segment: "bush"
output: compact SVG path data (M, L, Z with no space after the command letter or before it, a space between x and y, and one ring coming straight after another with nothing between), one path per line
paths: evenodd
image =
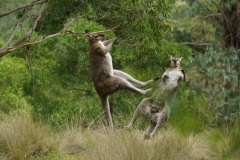
M5 113L19 109L23 108L27 109L31 109L31 105L28 102L25 96L24 89L24 85L26 84L31 85L30 81L31 81L30 75L28 69L27 69L25 60L16 57L14 58L7 56L5 56L5 57L1 59L0 64L1 71L0 72L0 88L1 92L0 97L0 111Z

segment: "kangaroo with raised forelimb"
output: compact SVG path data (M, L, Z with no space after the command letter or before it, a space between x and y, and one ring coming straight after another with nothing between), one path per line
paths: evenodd
M154 81L155 80L150 80L146 82L142 82L135 79L128 74L119 70L115 70L113 69L112 58L109 52L114 42L115 44L116 42L116 38L111 39L106 41L101 41L105 36L104 34L96 33L92 33L86 30L85 33L86 37L88 37L89 41L89 49L90 59L92 74L92 78L94 85L95 88L100 98L102 103L103 109L105 115L109 126L113 127L113 125L111 113L109 104L108 95L114 94L115 93L120 90L126 89L136 93L143 94L145 94L153 89L149 89L143 90L136 87L142 87L147 85Z
M145 139L148 139L153 137L159 126L165 122L166 122L169 117L170 113L170 106L176 95L179 85L180 81L186 82L186 76L184 72L180 67L180 63L182 58L175 58L171 56L170 58L171 64L170 68L167 69L162 76L161 81L158 87L150 98L144 98L138 106L131 121L127 127L125 128L129 129L132 127L135 122L140 116L144 116L146 118L150 121L150 123L147 130L145 135Z

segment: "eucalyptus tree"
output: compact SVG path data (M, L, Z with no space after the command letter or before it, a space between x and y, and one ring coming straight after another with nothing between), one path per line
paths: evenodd
M170 15L174 2L173 0L154 1L126 0L120 1L116 0L110 1L105 1L101 0L97 1L89 0L84 1L78 0L73 1L69 0L39 0L37 1L33 1L27 5L14 9L5 13L0 14L0 18L10 14L17 13L18 19L15 25L9 28L13 28L9 38L0 50L0 57L1 57L19 48L24 46L28 48L47 39L66 34L82 34L83 31L68 30L69 26L73 26L76 19L85 18L89 20L89 22L94 21L101 23L111 32L117 32L126 39L128 39L128 44L141 46L143 52L148 47L152 47L156 45L156 42L159 42L161 37L168 31L171 30L171 24ZM33 40L29 38L36 31L40 36ZM28 25L28 29L24 28L21 28L26 21ZM21 30L22 35L19 37L14 36ZM134 29L133 29L127 26L134 26ZM123 32L124 28L126 32ZM8 3L4 1L3 3Z
M200 45L205 46L205 52L196 54L196 62L201 71L205 77L192 84L194 87L198 88L203 91L208 98L208 102L209 108L215 116L215 119L218 124L232 124L239 123L240 111L240 41L240 2L237 0L210 0L206 1L200 0L188 0L189 4L193 6L193 9L191 13L191 17L199 17L200 20L214 25L216 29L214 33L212 32L216 38L215 42L202 42L200 43L196 41L189 44L196 44Z

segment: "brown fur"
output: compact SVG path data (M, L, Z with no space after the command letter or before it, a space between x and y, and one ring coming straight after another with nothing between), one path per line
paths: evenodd
M180 81L186 82L186 76L183 70L181 70L180 66L181 58L175 58L171 56L170 58L171 62L171 66L164 72L162 76L161 81L158 87L150 98L144 98L137 107L137 108L131 121L127 127L126 128L130 129L138 118L142 116L148 119L150 123L144 138L152 138L160 125L167 121L169 117L170 113L170 106L169 106L174 99L175 98Z
M107 119L108 123L113 128L113 124L109 105L108 96L109 95L113 94L120 90L126 89L136 93L143 94L147 93L148 92L152 90L150 89L143 90L136 87L144 87L145 86L150 83L154 80L150 80L146 82L142 82L135 79L126 73L119 70L114 70L112 64L112 60L111 56L109 52L111 48L113 43L116 42L116 38L115 38L102 42L100 40L104 38L104 34L86 32L86 35L89 39L89 50L90 58L92 73L92 77L95 88L101 100L104 112Z

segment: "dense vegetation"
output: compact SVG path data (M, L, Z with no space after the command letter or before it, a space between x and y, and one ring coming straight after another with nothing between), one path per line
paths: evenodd
M224 34L227 26L219 14L215 22L211 19L215 13L224 14L225 18L234 19L234 14L240 15L238 1L225 2L220 0L204 2L196 1L180 1L164 0L160 2L156 1L149 1L116 0L109 2L104 1L50 0L34 32L22 42L16 50L3 53L10 37L14 30L14 23L21 24L11 42L7 46L11 46L30 29L38 12L41 7L42 3L13 13L5 16L1 15L17 8L31 3L31 1L24 0L4 2L0 0L0 26L1 30L0 47L0 159L162 159L235 159L239 158L240 131L239 127L240 107L240 71L240 46L239 37L231 38ZM143 131L148 123L143 119L136 124L136 128L129 132L122 129L112 130L104 127L105 121L100 102L92 84L88 50L88 42L83 33L87 29L94 31L105 31L107 39L117 37L119 44L114 46L111 51L113 59L114 68L123 70L138 79L145 81L160 75L169 67L169 56L183 57L182 67L188 75L187 83L182 83L175 101L171 107L171 113L169 121L159 131L154 139L149 141L143 141ZM138 103L145 97L152 93L140 96L128 91L121 91L110 97L110 102L113 109L113 120L116 127L125 125L129 122ZM35 43L38 39L43 41L34 45L21 45L27 43ZM240 24L240 19L235 19L232 30L234 30L235 23ZM59 33L59 36L48 38L47 37ZM149 87L155 87L156 83Z

